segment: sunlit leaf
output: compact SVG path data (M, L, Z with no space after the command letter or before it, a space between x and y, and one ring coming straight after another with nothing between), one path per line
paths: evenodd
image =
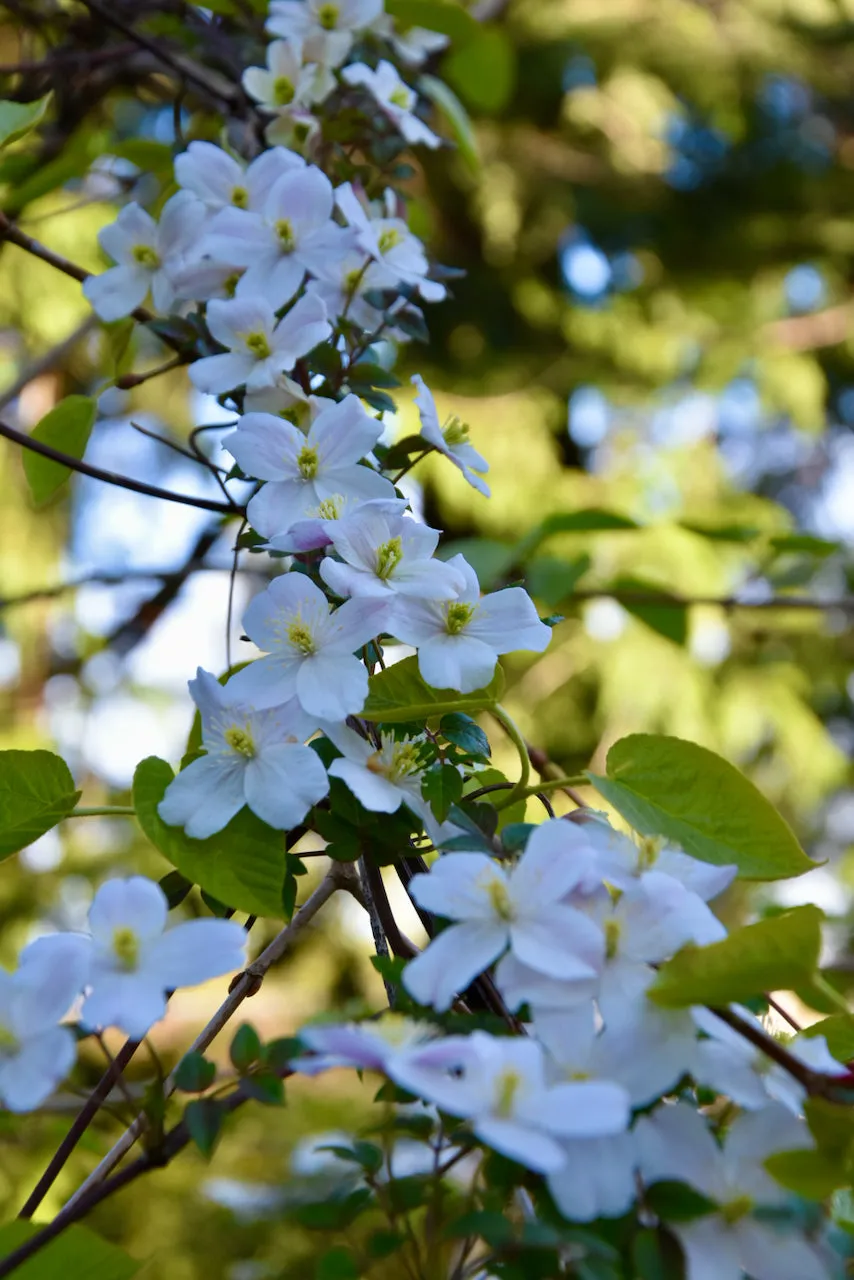
M64 760L49 751L41 750L29 751L9 750L0 752L0 858L5 858L30 844L53 827L73 810L82 793L74 788L73 778Z
M32 438L76 459L83 457L97 413L96 401L88 397L73 395L65 398L44 416L32 431ZM32 451L24 450L22 455L24 471L35 502L40 505L48 501L73 473L71 468Z
M440 716L456 711L470 713L495 706L500 699L504 686L504 674L499 664L491 683L483 689L467 694L462 694L456 691L434 689L423 680L418 670L417 658L412 656L371 677L369 697L360 715L371 722L398 723Z
M73 1225L13 1271L17 1280L125 1280L129 1280L139 1272L141 1263L130 1257L114 1245L102 1239L87 1227ZM41 1229L40 1225L21 1219L0 1227L0 1261Z
M41 120L52 97L52 92L39 99L26 103L4 100L0 101L0 148L22 137Z

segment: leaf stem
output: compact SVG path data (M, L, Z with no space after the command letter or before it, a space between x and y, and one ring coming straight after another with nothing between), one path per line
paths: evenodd
M66 819L77 817L118 816L136 816L136 809L132 806L94 806L92 807L78 807L65 815Z
M526 796L530 777L530 761L526 743L518 727L503 707L496 703L490 710L492 715L502 726L515 747L519 756L520 764L520 777L507 795L494 805L498 809L507 808L517 800Z

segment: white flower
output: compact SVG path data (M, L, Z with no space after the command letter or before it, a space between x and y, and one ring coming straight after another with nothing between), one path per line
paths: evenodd
M291 1065L303 1074L313 1075L337 1067L347 1067L384 1072L393 1058L432 1039L435 1033L429 1024L416 1022L394 1013L387 1013L380 1019L353 1024L305 1026L299 1033L299 1039L311 1052L311 1056L300 1057Z
M661 1179L685 1181L719 1205L719 1212L672 1226L685 1252L687 1280L742 1280L744 1272L755 1280L823 1280L830 1275L816 1249L795 1233L781 1231L751 1215L754 1208L781 1206L787 1196L762 1165L774 1153L811 1146L808 1130L781 1107L775 1106L739 1115L729 1129L722 1147L715 1140L701 1115L686 1103L663 1107L639 1120L635 1128L641 1174L650 1183Z
M267 482L249 503L248 515L253 527L265 537L285 536L298 520L335 518L341 503L377 499L395 500L394 486L370 467L358 464L377 442L383 425L365 411L356 395L349 395L339 403L315 401L323 406L305 433L288 421L267 413L248 413L240 419L236 430L222 441L246 474Z
M346 254L314 263L318 277L309 281L307 292L320 298L324 303L330 316L338 318L345 317L370 333L379 329L384 320L383 312L364 300L364 294L373 290L389 289L388 273L359 250L351 247ZM407 337L392 328L388 334L396 341L408 341ZM390 311L406 306L406 299L398 298Z
M441 145L441 140L413 113L418 99L414 91L402 81L391 63L381 60L375 71L363 63L356 63L344 68L341 74L343 79L352 86L362 86L369 92L383 112L387 115L406 141L413 145L421 143L434 149Z
M332 721L342 720L361 711L368 693L368 671L353 652L384 631L387 612L386 602L374 599L349 600L333 611L323 592L302 573L289 573L277 578L251 602L242 621L247 634L267 655L249 664L231 678L229 686L234 695L260 709L277 706L294 697L308 715Z
M389 813L397 811L401 803L405 803L421 816L428 807L422 796L421 784L424 773L423 748L426 740L422 737L396 737L388 732L381 733L381 744L378 749L372 740L363 738L345 725L322 725L328 737L343 754L329 765L329 774L342 780L365 808L371 811Z
M421 418L421 433L428 443L454 463L462 472L469 484L486 497L490 496L489 486L476 472L489 471L489 463L469 442L469 428L457 418L450 418L443 428L440 424L434 398L421 377L416 374L410 379L417 389L415 400Z
M604 930L606 942L605 964L602 971L598 999L605 1023L625 1021L654 978L652 966L666 960L688 942L704 945L722 939L727 932L699 896L691 892L670 876L652 870L614 899L604 889L579 906Z
M450 39L445 35L416 26L397 29L391 16L386 16L376 28L377 32L389 40L400 60L410 66L419 67L430 56L447 47Z
M177 156L174 163L176 180L180 186L200 199L211 213L231 206L244 210L255 211L261 208L274 183L286 173L305 168L305 159L296 153L278 146L265 150L248 165L209 141L192 141L186 150Z
M176 297L172 276L181 264L183 257L196 242L207 215L206 207L189 192L179 192L163 206L159 224L137 204L133 203L122 209L115 222L102 229L98 237L102 248L119 264L99 275L89 276L83 283L83 292L101 319L111 321L124 317L140 306L150 290L155 308L163 313L170 310Z
M213 337L228 349L228 353L203 358L190 365L189 377L197 389L215 395L230 391L244 384L249 391L276 386L284 374L290 371L299 358L328 337L331 331L323 304L317 297L303 297L277 324L272 306L262 298L210 302L207 311L207 323Z
M495 982L509 1010L515 1012L524 1003L537 1010L571 1010L588 1003L596 997L599 989L599 974L595 973L588 977L571 980L554 978L520 962L512 952L507 952L499 962L495 971Z
M591 867L589 890L595 889L597 882L604 881L620 889L629 887L650 871L669 876L706 902L723 892L737 875L738 869L735 865L719 866L704 862L657 837L639 837L635 840L612 828L604 814L590 813L582 824L572 824L572 833L566 836L578 846L579 856L585 856Z
M562 1137L588 1137L622 1132L627 1126L629 1113L628 1100L622 1088L608 1082L587 1082L546 1085L543 1052L535 1041L524 1038L496 1038L478 1030L469 1036L447 1037L388 1062L387 1072L398 1085L436 1104L442 1110L468 1120L475 1135L492 1148L538 1172L554 1172L562 1167L567 1157L558 1139Z
M569 1221L589 1223L600 1217L620 1217L630 1209L636 1197L636 1144L632 1131L589 1138L564 1139L561 1143L566 1161L558 1171L548 1174L546 1183L558 1209Z
M433 939L426 949L405 967L403 983L414 998L441 1011L449 1007L454 997L509 948L519 961L553 978L571 981L593 977L601 966L605 944L601 930L581 912L561 901L577 883L578 870L555 841L554 823L544 824L531 835L526 850L510 871L482 853L454 853L441 856L426 874L414 875L408 888L413 898L425 909L457 922Z
M236 297L242 299L266 298L277 310L298 291L307 270L350 251L351 233L330 220L334 205L331 182L318 168L311 166L284 174L272 187L259 214L232 208L223 210L215 216L205 240L205 250L212 257L246 269L237 286Z
M447 599L463 587L463 577L457 569L432 558L440 533L409 518L383 515L374 508L361 507L330 529L333 548L344 563L326 557L320 565L320 574L331 589L341 596L414 596L430 599Z
M384 0L271 0L267 28L272 34L302 43L306 60L319 63L328 67L339 67L351 49L355 34L372 26L382 14Z
M552 630L539 620L533 603L525 590L517 587L506 588L481 598L476 573L460 554L447 561L447 568L458 572L464 583L455 599L434 599L423 593L411 593L415 598L400 600L395 609L394 633L401 642L418 647L419 670L425 681L433 687L454 689L467 694L489 684L499 655L518 650L544 651L550 642Z
M334 77L328 69L314 61L303 61L303 51L299 41L283 39L274 41L267 47L266 68L254 66L243 71L242 84L248 95L267 111L279 115L291 114L326 98L335 85Z
M17 970L11 974L0 969L0 1107L17 1112L29 1111L41 1105L72 1067L76 1056L76 1041L70 1029L57 1025L85 984L88 971L87 957L72 937L60 934L40 939L26 947L20 955Z
M775 1064L737 1031L707 1009L697 1008L691 1011L696 1025L708 1038L701 1040L696 1047L693 1075L698 1082L727 1095L738 1105L747 1109L762 1109L772 1100L781 1104L795 1116L801 1116L806 1092L803 1086L781 1067ZM824 1036L796 1036L786 1042L786 1049L796 1060L827 1076L844 1076L849 1070L831 1055ZM740 1018L766 1034L771 1034L748 1009L733 1005L733 1010Z
M385 270L387 279L381 283L380 277L375 276L374 288L389 288L401 281L415 286L425 301L441 301L446 295L445 285L428 279L429 264L423 245L410 231L405 221L398 217L370 218L348 182L336 189L335 198L338 207L355 233L358 246Z
M201 713L203 741L207 754L195 760L174 778L158 808L161 819L171 825L183 825L188 836L201 839L218 832L246 805L272 827L288 829L300 822L311 807L326 795L329 781L317 754L303 743L317 726L295 702L261 712L235 698L211 674L199 669L196 679L188 684Z
M114 1026L123 1030L131 1039L140 1040L166 1012L166 993L183 986L193 986L243 967L245 960L246 932L237 922L215 919L191 920L166 929L168 902L158 884L142 876L107 881L97 892L89 912L90 938L82 939L89 954L88 991L80 1016L84 1025L96 1029Z
M373 499L367 502L356 496L344 497L339 494L333 494L303 519L295 521L286 533L271 536L267 545L269 549L293 554L330 547L336 522L345 519L358 508L369 507L388 517L401 516L408 506L406 499Z

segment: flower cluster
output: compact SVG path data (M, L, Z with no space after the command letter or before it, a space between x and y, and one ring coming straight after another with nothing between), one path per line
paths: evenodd
M83 995L78 1017L82 1028L92 1032L117 1027L133 1040L140 1040L165 1015L167 994L178 987L193 986L243 967L246 935L241 925L228 920L202 919L187 921L167 928L168 900L160 887L143 876L106 881L96 894L89 911L89 933L59 933L43 936L22 950L15 973L0 972L0 1105L14 1111L28 1111L42 1104L69 1071L76 1057L76 1041L69 1026L59 1024Z
M543 1175L559 1211L574 1223L621 1216L633 1206L642 1187L664 1179L684 1181L710 1201L708 1214L678 1230L692 1276L824 1277L825 1265L813 1245L766 1225L755 1213L783 1205L786 1193L762 1167L769 1155L812 1146L802 1115L804 1091L720 1019L705 1009L668 1010L648 998L657 967L687 943L707 944L726 934L707 904L730 884L736 868L711 866L649 839L638 845L595 815L582 823L549 819L532 832L521 855L511 864L479 852L446 852L409 884L418 906L450 922L404 970L403 985L419 1004L443 1013L489 970L508 1010L523 1016L522 1036L495 1037L482 1032L443 1037L429 1020L401 1024L397 1016L350 1027L309 1026L300 1034L308 1054L294 1065L311 1073L338 1065L374 1069L452 1117L462 1117L479 1141ZM701 1096L727 1095L743 1110L720 1149L697 1102ZM789 1051L830 1076L846 1073L820 1037L790 1042Z

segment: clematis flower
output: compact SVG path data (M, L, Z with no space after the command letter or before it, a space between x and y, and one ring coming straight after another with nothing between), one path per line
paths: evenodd
M391 216L371 218L357 197L350 183L337 187L335 194L336 204L355 234L357 246L385 271L387 288L401 282L415 286L426 302L442 301L447 292L445 285L428 279L429 263L422 243L410 230L402 218ZM373 288L383 287L379 276L375 275Z
M205 241L206 251L213 257L246 269L237 286L236 297L242 299L266 298L277 310L298 291L307 271L335 256L345 254L351 246L352 234L331 220L334 205L333 190L328 178L314 165L283 175L272 187L260 212L252 213L234 208L224 209L214 218Z
M400 60L410 66L417 67L422 65L427 58L447 47L449 40L448 36L416 26L398 29L393 18L386 14L374 29L389 41Z
M410 379L417 389L415 400L421 418L421 434L429 444L449 459L459 468L470 485L486 497L490 496L489 486L476 472L489 471L489 465L485 458L470 445L468 427L456 418L451 418L443 428L440 424L434 398L421 377L416 374Z
M250 663L230 679L229 686L234 695L260 709L277 706L294 697L307 715L337 722L361 711L368 693L368 671L353 653L384 630L388 610L385 601L374 599L350 600L333 611L324 593L302 573L289 573L275 579L250 604L242 620L247 634L267 655Z
M343 62L351 48L356 34L367 29L377 22L383 12L383 0L305 0L271 0L266 29L272 34L300 42L303 46L305 59L329 67L337 67Z
M174 778L157 810L166 824L183 826L189 837L203 839L222 829L246 804L264 821L275 828L288 829L300 823L309 809L328 792L328 779L317 754L303 743L317 726L294 701L262 712L236 698L228 687L224 688L211 674L199 668L196 679L189 682L190 691L200 711L205 755L195 760Z
M150 290L155 309L168 313L176 298L172 275L181 265L184 256L196 242L207 215L205 205L188 192L179 192L163 206L159 224L137 204L133 203L122 208L115 222L102 229L98 236L101 247L119 264L98 275L89 276L83 283L83 293L102 320L112 321L126 316L143 303Z
M464 584L454 600L427 597L400 600L395 609L394 633L400 641L417 647L420 673L426 682L435 688L450 688L466 693L482 688L490 682L499 655L518 650L544 651L551 639L551 629L540 621L530 597L521 587L506 588L481 598L476 573L460 554L447 561L447 568L459 574Z
M280 379L291 370L298 359L329 336L331 331L322 302L316 297L304 297L277 323L272 306L262 298L213 301L208 307L206 319L213 338L229 349L227 353L203 358L190 365L189 377L197 389L215 395L230 391L245 384L249 391L276 386Z
M432 149L441 147L441 139L430 130L413 111L418 101L416 93L402 81L393 65L382 59L375 70L362 63L354 63L344 68L340 75L348 85L364 87L371 95L379 107L389 118L406 141L413 145L421 143Z
M332 546L332 538L337 522L345 519L357 509L369 506L384 516L391 517L401 516L408 506L406 499L371 499L368 503L355 496L346 497L336 493L307 514L305 518L295 521L285 534L278 534L269 538L268 549L294 554Z
M671 1225L685 1253L687 1280L741 1280L745 1273L754 1280L829 1280L830 1273L817 1250L802 1237L754 1217L753 1210L781 1207L788 1195L764 1168L764 1161L777 1152L811 1146L807 1127L777 1105L739 1115L731 1124L722 1147L716 1142L702 1115L685 1103L659 1107L652 1115L641 1117L635 1128L641 1174L647 1182L676 1179L687 1183L719 1205L718 1212Z
M387 1062L387 1072L396 1083L453 1115L467 1119L475 1135L492 1148L540 1173L552 1173L561 1168L567 1159L558 1138L595 1136L622 1132L628 1124L629 1110L627 1095L618 1085L607 1082L584 1082L547 1085L543 1052L535 1041L523 1038L499 1038L477 1031L468 1036L446 1037Z
M166 896L156 883L142 876L107 881L97 892L89 912L90 936L78 938L88 959L87 994L80 1014L83 1025L96 1029L115 1026L137 1041L165 1014L167 992L183 986L193 986L241 968L245 962L246 931L234 921L207 919L187 921L166 929L168 906Z
M267 413L248 413L240 419L236 430L222 441L245 473L268 483L250 501L248 514L254 528L265 537L285 536L297 521L313 518L334 518L339 503L377 499L396 500L393 484L368 466L357 465L376 443L383 428L377 420L366 413L356 395L349 395L339 403L315 401L323 406L305 433L288 421Z
M314 263L317 278L308 280L307 293L318 297L323 301L330 316L345 317L370 333L379 329L386 320L383 311L366 301L364 295L372 291L390 288L388 273L358 249L350 248L346 254ZM394 341L406 342L410 338L392 326L387 331ZM397 298L387 314L391 315L406 305L406 299Z
M332 590L342 596L417 596L428 599L446 599L462 588L464 580L458 568L432 559L440 533L405 517L388 517L373 508L362 507L340 522L330 531L333 548L343 563L328 557L320 564L320 575Z
M377 1020L351 1024L306 1026L299 1033L299 1040L311 1051L311 1055L298 1058L291 1065L303 1074L314 1075L336 1067L347 1067L385 1072L390 1061L396 1056L433 1039L435 1032L428 1024L416 1022L394 1013L387 1013Z
M247 165L223 149L208 141L197 140L190 143L187 150L176 156L174 164L176 180L180 186L201 200L212 213L228 207L252 211L260 209L276 181L287 173L304 169L306 163L303 157L282 147L266 149Z
M420 736L396 738L389 732L381 733L381 744L378 749L373 741L363 738L345 725L323 724L322 729L343 754L329 765L329 774L342 780L365 808L373 812L395 813L403 802L421 816L429 807L422 797L421 784L424 773L423 750L426 739Z
M272 41L267 49L266 67L250 67L243 72L242 81L245 92L265 110L276 115L291 115L325 99L335 86L334 76L327 67L309 59L304 60L301 43L291 38Z
M453 853L440 857L427 874L415 875L408 889L419 905L456 923L433 939L426 949L404 968L403 984L415 999L440 1011L449 1008L454 996L509 949L520 962L556 979L572 981L594 977L602 964L605 942L602 931L589 918L561 900L577 885L578 871L569 857L555 858L551 840L538 840L535 830L517 864L508 871L496 861L481 853Z
M16 1112L30 1111L42 1104L71 1069L76 1057L76 1042L70 1028L57 1025L84 987L88 972L87 957L70 935L59 934L36 940L21 952L16 970L12 974L0 969L0 1107Z

